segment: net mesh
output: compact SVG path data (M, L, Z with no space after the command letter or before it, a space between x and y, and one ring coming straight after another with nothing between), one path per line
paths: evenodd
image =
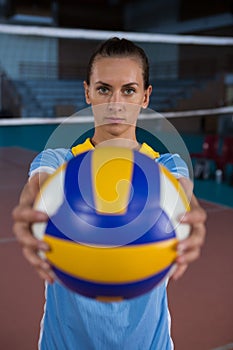
M47 123L51 119L70 116L87 106L84 97L83 87L88 59L93 50L101 41L114 36L125 37L139 44L147 53L150 63L150 76L153 87L153 92L151 97L150 108L174 120L175 125L179 128L196 131L203 129L211 131L219 127L219 119L227 118L230 126L233 101L233 39L229 37L218 37L140 33L115 32L22 26L0 24L0 58L1 76L0 81L1 89L0 108L2 117L20 118L22 122L32 123L37 118L46 119ZM188 118L188 123L184 123L182 118Z

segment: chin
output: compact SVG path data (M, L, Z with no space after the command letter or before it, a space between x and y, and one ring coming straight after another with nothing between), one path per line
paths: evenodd
M129 126L124 124L118 123L113 123L109 124L106 124L104 127L107 132L112 135L116 137L118 137L125 133L129 128Z

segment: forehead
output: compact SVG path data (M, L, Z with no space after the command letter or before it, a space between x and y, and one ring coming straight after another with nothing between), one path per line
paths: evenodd
M141 63L139 59L135 57L99 57L94 61L91 77L92 82L100 80L108 83L112 81L120 81L125 84L132 82L136 82L139 84L143 83L143 74L142 67Z

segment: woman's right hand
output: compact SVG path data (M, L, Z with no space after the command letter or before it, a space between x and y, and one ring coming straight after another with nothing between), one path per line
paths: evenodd
M37 211L33 207L34 202L41 185L46 179L49 175L46 173L42 173L38 174L35 174L27 183L24 187L21 193L19 203L14 209L12 213L13 223L14 221L13 230L14 234L21 245L23 254L26 259L36 270L41 278L52 284L54 280L54 276L49 263L38 255L39 251L45 252L49 250L48 245L44 242L37 239L33 236L31 228L33 223L40 222L44 222L48 220L47 214Z

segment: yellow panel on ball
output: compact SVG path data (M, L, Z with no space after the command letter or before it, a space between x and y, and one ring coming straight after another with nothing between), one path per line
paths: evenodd
M169 276L174 267L177 254L176 250L177 242L189 235L189 226L179 223L176 217L189 209L188 200L182 188L172 174L153 159L137 151L119 147L104 147L84 152L76 156L59 169L42 188L36 203L36 208L50 213L48 223L34 225L33 230L36 237L45 241L49 244L51 249L46 255L59 282L73 291L91 298L109 301L133 298L148 292Z

